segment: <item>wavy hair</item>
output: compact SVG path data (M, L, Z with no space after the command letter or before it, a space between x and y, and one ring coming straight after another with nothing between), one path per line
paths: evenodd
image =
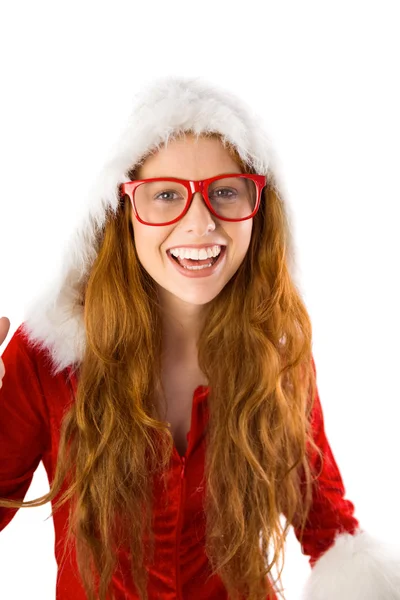
M288 270L290 237L287 215L273 176L268 176L258 213L254 218L250 247L239 269L215 299L207 307L207 317L198 342L198 362L209 383L209 420L206 435L205 479L206 551L213 573L219 574L231 599L263 600L270 591L271 568L282 560L278 582L284 566L284 544L290 525L301 528L301 540L312 501L313 472L310 452L321 454L311 435L311 413L315 398L316 376L312 353L312 327L308 313ZM17 507L40 506L52 500L53 512L70 499L67 535L63 558L69 541L74 540L79 571L88 600L114 598L110 583L117 563L117 549L125 545L130 548L131 572L141 600L148 600L144 536L150 541L150 560L154 555L154 538L151 525L152 509L152 477L168 468L174 444L168 425L160 417L153 393L160 387L162 335L161 314L156 284L141 265L135 248L130 202L124 197L116 214L109 214L103 230L98 232L98 254L82 286L81 298L87 342L84 357L77 370L78 382L76 396L62 423L55 476L48 493L30 502L1 499L0 506ZM255 172L242 161L233 146L214 133L220 139L245 173ZM284 528L280 515L287 517Z

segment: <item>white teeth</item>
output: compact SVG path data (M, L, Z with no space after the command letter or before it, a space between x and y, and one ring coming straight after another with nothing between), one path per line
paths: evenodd
M204 260L211 257L215 257L219 255L221 251L221 246L217 245L207 248L208 249L203 248L199 250L194 248L175 248L169 251L173 256L181 258L186 258L194 260Z

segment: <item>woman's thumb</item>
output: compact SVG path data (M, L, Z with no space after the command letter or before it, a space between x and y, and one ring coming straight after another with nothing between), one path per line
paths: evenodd
M10 322L8 318L7 317L3 317L1 318L0 319L0 345L3 343L7 336L10 328Z

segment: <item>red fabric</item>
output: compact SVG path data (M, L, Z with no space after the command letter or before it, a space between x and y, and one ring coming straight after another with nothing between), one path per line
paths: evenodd
M210 571L209 563L204 551L205 519L202 503L204 495L204 481L205 425L208 417L207 402L208 387L199 386L194 393L190 430L186 455L181 458L175 447L168 472L169 494L167 499L160 479L155 481L155 564L149 566L148 598L168 600L187 598L192 599L228 600L227 593L219 577L208 578ZM6 372L0 394L0 496L17 499L24 498L36 469L42 459L50 484L54 477L61 421L72 400L71 387L76 390L76 380L68 368L56 376L51 376L51 365L47 351L30 348L23 334L21 326L14 334L3 354ZM344 531L354 533L359 523L353 516L354 508L352 503L344 499L344 489L341 477L325 435L321 405L318 397L313 416L316 441L324 452L326 460L315 491L313 506L303 540L302 552L310 556L311 566L331 546L337 533ZM85 600L84 590L79 581L75 553L68 553L64 566L60 564L64 540L64 529L68 513L68 502L54 514L55 539L55 555L58 566L56 593L56 600ZM119 555L120 570L114 574L113 583L116 600L137 600L135 586L131 578L127 552L121 551ZM17 509L0 508L0 531L10 522ZM275 595L269 600L277 600Z

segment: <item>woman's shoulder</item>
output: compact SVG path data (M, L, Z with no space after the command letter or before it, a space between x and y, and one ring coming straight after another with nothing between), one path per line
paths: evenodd
M12 377L27 385L34 379L40 387L44 396L47 396L67 392L70 396L72 366L61 370L58 369L53 358L52 350L43 343L30 337L30 336L23 322L15 331L4 351L2 356L7 373L5 380Z

